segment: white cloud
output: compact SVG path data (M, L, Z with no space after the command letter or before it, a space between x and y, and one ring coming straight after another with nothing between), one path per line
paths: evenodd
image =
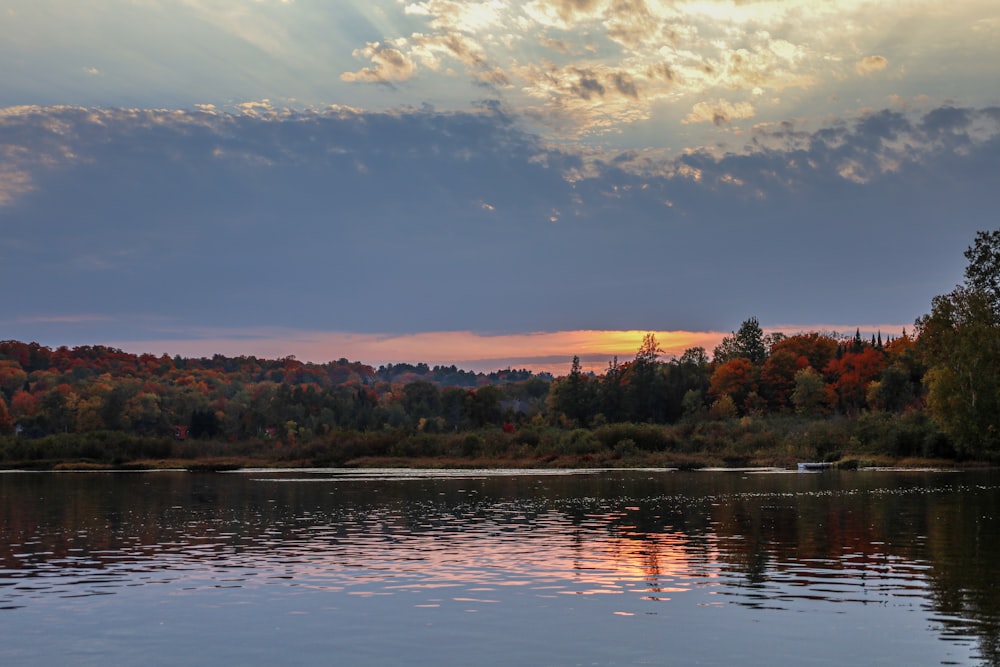
M393 46L376 42L370 42L362 49L356 49L354 53L355 57L370 59L374 66L363 68L355 72L346 72L341 75L341 80L348 82L385 83L406 81L412 77L417 69L411 58Z
M888 64L888 60L884 56L878 55L871 55L863 58L855 64L855 69L858 74L863 76L885 70Z
M424 2L407 3L404 8L404 13L408 15L428 17L431 28L445 32L458 31L473 33L488 30L505 25L505 21L510 12L510 3L499 0L489 0L477 2L461 2L457 0L428 0Z
M682 122L687 123L695 123L710 122L717 126L729 124L734 120L752 118L755 114L754 106L747 102L732 103L727 100L721 99L713 103L701 102L696 104Z

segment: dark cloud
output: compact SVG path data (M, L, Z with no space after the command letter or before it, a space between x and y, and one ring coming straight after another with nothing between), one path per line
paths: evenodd
M61 108L9 111L0 117L0 173L21 175L0 207L0 280L8 286L4 310L20 317L87 315L80 326L104 327L118 338L156 335L169 327L270 325L344 331L628 329L731 329L751 313L768 323L909 322L961 278L962 252L978 229L994 227L1000 196L994 178L1000 171L1000 116L995 109L939 109L918 117L885 111L809 133L788 123L756 134L745 150L723 154L696 150L671 160L658 160L638 151L601 157L543 143L494 101L473 113L437 113L430 109L367 114L344 109L291 113L258 106L242 114ZM16 322L6 319L7 336L20 337Z
M589 100L594 96L603 97L605 94L605 88L600 82L594 72L587 70L577 70L578 79L576 83L571 86L571 92L575 95L585 100Z
M634 79L626 73L619 72L612 75L612 80L617 90L622 94L628 97L637 98L638 96L638 91Z

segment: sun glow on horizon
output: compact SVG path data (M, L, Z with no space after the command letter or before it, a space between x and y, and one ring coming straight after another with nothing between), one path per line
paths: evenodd
M710 331L588 330L495 334L466 331L423 332L398 334L309 331L278 328L206 329L177 332L175 336L148 340L111 341L106 344L134 353L168 354L189 357L210 357L214 355L278 358L293 356L302 361L320 363L342 359L374 366L402 363L454 366L467 371L490 372L508 368L550 373L558 377L568 373L574 356L579 357L582 371L601 375L615 358L621 363L633 359L647 334L655 335L661 351L661 361L676 358L690 348L701 347L710 355L723 338L733 332ZM853 333L857 328L863 336L896 334L905 328L895 325L883 325L798 327L787 325L763 328L766 333L780 332L789 335L811 331Z
M259 357L276 358L292 355L303 361L321 363L342 358L375 366L391 363L426 363L430 365L453 365L466 370L488 372L510 367L562 375L568 372L573 356L579 357L583 371L601 373L616 356L621 362L633 358L648 333L655 334L665 358L677 356L692 347L704 347L709 353L728 332L653 331L641 330L582 330L504 334L490 334L462 331L403 334L368 334L333 332L310 332L276 329L201 331L197 337L113 342L109 344L131 352L203 357L218 354L229 356L251 355Z

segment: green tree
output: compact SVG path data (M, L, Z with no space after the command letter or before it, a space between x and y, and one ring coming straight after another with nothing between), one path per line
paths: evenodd
M798 371L794 377L794 388L791 394L791 401L799 414L814 416L823 412L826 399L826 386L822 376L810 366Z
M984 291L959 287L950 294L936 297L932 303L932 312L917 321L919 343L929 368L925 377L928 405L936 422L951 437L958 453L974 457L1000 454L1000 326L992 304L992 297Z
M750 317L741 324L739 330L724 338L712 353L715 363L724 363L737 358L744 358L755 364L761 362L766 358L768 350L763 332L756 317Z
M680 357L666 364L663 391L665 403L663 407L665 421L672 423L685 416L699 405L704 404L704 397L708 390L710 374L709 358L703 347L688 348Z
M867 401L870 406L876 409L889 412L902 412L914 399L914 387L910 379L910 374L900 365L895 364L886 367L882 372L879 380L869 383L867 391Z
M220 423L217 414L213 409L193 410L189 424L189 434L194 438L212 438L217 436L220 431Z
M991 307L995 313L1000 313L1000 230L977 232L973 245L966 250L964 255L969 262L964 272L965 284L969 289L981 292L987 295Z
M467 390L460 387L447 387L441 391L441 397L442 415L446 421L448 427L456 430L466 425L465 410L465 405Z
M662 402L660 392L660 365L657 360L662 351L656 338L653 333L647 333L630 367L629 380L629 390L632 418L638 422L653 422L662 421Z
M500 403L502 392L497 386L488 385L467 393L465 400L465 417L476 427L482 427L492 424L499 424L502 418Z
M704 392L696 389L690 389L685 392L681 403L682 411L682 418L691 421L697 421L701 419L706 411Z
M41 413L47 432L52 433L68 432L75 429L75 420L66 396L60 389L56 388L47 392L41 400Z
M601 381L598 394L600 411L609 423L615 423L623 421L625 412L625 393L623 368L619 365L617 357L608 363L608 367Z
M592 416L595 398L590 380L582 372L579 357L574 355L572 362L571 369L567 376L556 381L550 389L549 399L551 408L557 415L563 415L577 426L587 426Z
M951 438L958 453L975 457L1000 455L1000 306L1000 230L977 233L975 243L964 253L970 264L965 269L965 282L950 293L933 299L931 313L917 320L918 344L929 369L925 376L928 405L936 422Z
M436 417L440 414L441 406L440 393L437 386L430 382L423 380L418 380L405 384L402 390L402 404L406 412L415 423L421 418L431 418Z

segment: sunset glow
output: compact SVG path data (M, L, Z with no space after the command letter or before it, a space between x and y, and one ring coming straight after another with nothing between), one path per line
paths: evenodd
M653 333L659 342L665 359L682 354L687 348L704 347L709 353L728 332L644 331L571 331L489 335L472 332L428 332L406 335L390 335L262 330L251 332L227 332L207 333L196 339L166 339L143 341L111 341L111 345L131 352L203 357L218 353L233 357L242 355L275 358L293 355L300 360L321 363L342 358L377 366L389 363L426 363L430 365L455 365L465 370L488 372L506 368L527 369L536 372L548 372L558 376L567 373L574 355L580 357L582 370L601 374L616 356L621 363L633 358L647 333Z
M129 352L204 357L216 354L278 358L292 355L301 361L320 363L344 358L378 367L390 363L425 363L429 365L455 365L464 370L487 372L509 368L564 375L569 371L573 356L579 356L582 370L601 375L616 356L620 363L634 358L646 335L652 333L662 349L661 360L667 360L679 356L687 349L701 347L710 355L723 338L733 332L659 331L630 330L614 331L585 330L492 335L473 332L425 332L405 335L315 332L274 329L232 331L199 331L196 337L134 341L113 341L108 344ZM790 334L806 331L853 333L858 327L824 325L807 329L789 326L766 330ZM896 325L864 325L859 328L866 338L877 331L885 335L897 335L903 327Z

